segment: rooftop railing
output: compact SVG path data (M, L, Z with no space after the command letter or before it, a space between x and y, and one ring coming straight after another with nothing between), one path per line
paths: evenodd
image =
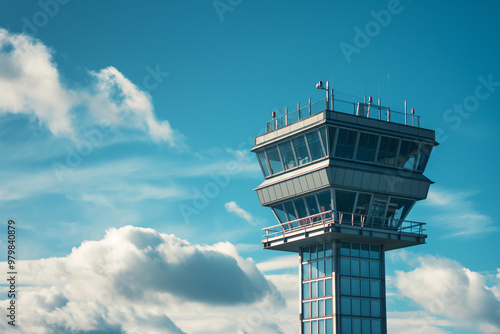
M420 116L414 114L413 109L410 113L393 110L389 107L379 105L369 102L352 102L335 98L332 91L332 97L329 99L324 98L314 102L309 98L306 105L302 105L298 102L296 107L286 107L273 112L273 118L266 123L266 133L276 130L321 112L326 109L367 118L375 119L395 123L407 125L416 127L420 127Z
M419 236L425 234L425 223L420 222L408 221L399 219L383 218L375 216L348 213L331 210L328 211L276 225L262 229L265 233L262 237L268 242L270 238L283 237L298 231L307 231L321 226L325 228L337 224L343 226L353 226L361 228L372 228L388 230L394 232L414 234Z

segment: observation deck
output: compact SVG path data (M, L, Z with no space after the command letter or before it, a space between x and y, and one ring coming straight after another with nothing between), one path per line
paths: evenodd
M385 250L392 250L425 243L426 236L425 229L425 223L396 219L383 219L377 217L330 210L322 213L268 227L261 229L265 232L262 242L264 248L284 251L297 252L305 245L313 243L320 243L335 240L340 240L356 242L376 242L384 245Z

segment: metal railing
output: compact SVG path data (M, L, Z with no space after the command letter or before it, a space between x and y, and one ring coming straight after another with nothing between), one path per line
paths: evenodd
M359 214L355 214L331 210L317 214L272 226L261 229L266 232L262 237L266 239L278 237L286 237L287 234L291 234L298 231L306 232L311 229L321 226L325 228L329 226L337 224L342 225L354 226L362 228L374 228L409 234L422 235L425 233L425 223L388 218Z
M266 122L266 133L276 130L323 111L324 109L355 115L359 117L363 117L412 126L416 127L420 127L420 116L414 114L413 109L410 113L393 110L389 107L363 102L352 102L334 98L333 91L332 96L328 101L324 98L311 103L311 97L305 106L298 103L296 107L286 107L273 112L273 118Z

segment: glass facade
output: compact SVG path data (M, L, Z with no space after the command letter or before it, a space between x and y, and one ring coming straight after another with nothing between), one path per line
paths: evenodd
M333 293L335 287L333 272L333 244L331 243L323 243L302 248L301 284L302 298L301 310L302 320L302 333L333 333L334 298Z
M338 333L353 334L373 334L382 333L385 326L385 302L383 260L383 251L380 245L367 244L339 241L308 246L301 249L301 307L302 333L319 333L332 334L335 324L333 320L334 314L339 320L339 326ZM336 276L338 280L337 285L339 289L335 294ZM335 276L335 267L339 271Z
M277 204L271 207L280 223L293 222L287 225L288 228L295 228L305 224L312 224L323 219L332 219L332 210L342 214L342 222L353 222L357 225L363 224L363 226L377 227L397 229L406 217L415 202L414 200L391 196L385 196L375 195L368 193L344 190L340 189L329 189L310 194Z
M339 281L340 297L339 299L340 305L338 314L340 315L340 333L347 334L378 334L382 333L385 322L385 302L383 265L382 261L383 257L382 248L378 245L363 244L351 242L340 242L340 270Z
M281 141L276 145L269 146L256 152L264 175L266 177L276 174L328 157L358 161L378 165L388 166L411 171L423 172L425 168L434 145L429 143L395 137L340 127L324 126Z

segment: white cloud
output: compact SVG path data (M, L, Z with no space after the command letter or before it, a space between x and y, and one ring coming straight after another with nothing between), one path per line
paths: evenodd
M70 135L73 131L71 121L70 110L77 101L76 95L73 91L63 88L60 82L58 70L53 63L50 50L43 44L29 37L22 35L11 34L5 30L0 28L0 111L21 114L34 115L41 122L47 125L52 133L56 135Z
M261 219L253 217L250 213L240 207L234 201L230 201L232 202L225 203L225 207L227 211L227 212L236 214L239 217L243 219L249 223L255 225L260 223Z
M151 229L127 226L119 229L110 228L102 240L84 242L66 257L26 261L21 261L18 266L24 284L18 295L18 303L22 308L22 321L18 322L17 333L80 333L90 331L102 333L236 333L243 327L245 318L252 310L269 309L279 312L284 306L284 300L274 284L264 277L251 259L245 259L238 255L235 247L229 243L218 243L214 245L193 245L172 235L163 234ZM266 328L278 328L273 333L285 332L273 320L272 315L268 315L260 324L252 324L258 333L270 332ZM3 333L9 328L4 320L0 325L0 329ZM8 300L2 300L0 304L2 308L7 306Z
M441 227L447 231L446 237L466 237L475 236L498 230L493 224L493 219L489 216L478 211L474 203L470 198L474 195L473 193L451 192L445 191L441 189L433 187L430 191L428 196L428 200L424 201L424 205L430 206L438 208L441 211L432 218L439 222Z
M294 269L298 268L299 264L299 257L296 253L292 255L287 255L276 257L264 262L258 263L257 266L262 272L266 272L275 270L286 269Z
M496 286L492 288L486 285L486 277L461 266L458 262L448 259L428 256L419 258L419 267L410 272L397 271L396 285L402 295L411 299L425 310L427 315L418 317L419 327L427 326L438 317L443 317L451 323L453 327L467 327L472 328L482 333L500 333L500 300L495 293L500 286L500 276L496 275L498 280Z
M0 27L0 113L24 114L36 119L48 127L51 133L56 136L66 136L76 140L81 139L83 129L94 124L118 127L124 129L136 129L147 133L154 142L165 142L172 146L176 145L176 140L181 137L172 129L167 121L160 122L156 119L150 95L137 87L115 68L111 66L96 72L89 72L96 80L90 86L75 90L69 89L61 83L59 71L52 57L52 51L41 42L27 35L10 33Z

